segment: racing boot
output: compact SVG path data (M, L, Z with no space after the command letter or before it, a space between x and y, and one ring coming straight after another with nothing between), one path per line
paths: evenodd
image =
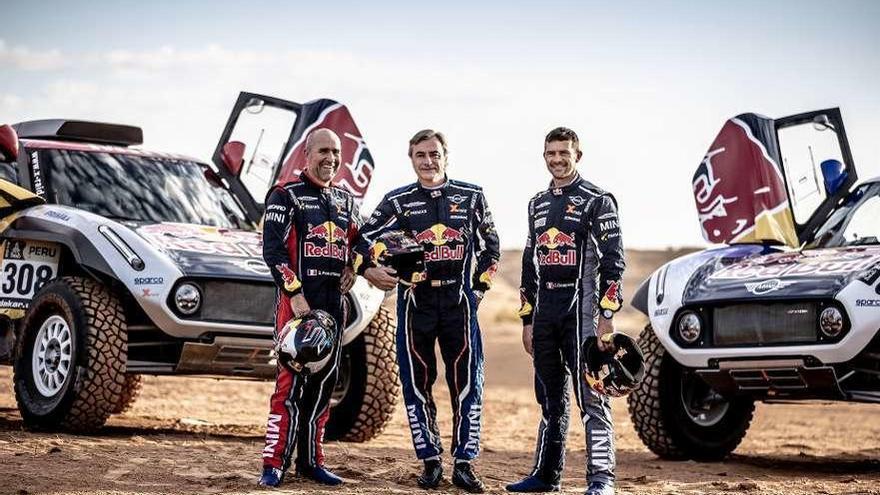
M476 474L470 462L465 460L455 460L452 479L454 485L470 493L483 493L486 487Z
M283 474L281 470L270 466L264 466L262 474L258 482L259 486L274 488L279 486L282 482Z
M506 485L507 492L530 493L555 492L560 491L560 483L548 483L533 475L529 475L518 482Z
M343 479L321 465L317 465L313 466L302 466L297 468L297 474L303 477L311 480L317 483L330 486L335 486L343 483Z
M585 495L614 495L615 491L613 485L609 483L597 481L589 483L587 490L585 491Z
M432 459L424 461L424 471L417 479L418 486L425 489L432 489L438 487L442 478L443 471L441 461L438 459Z

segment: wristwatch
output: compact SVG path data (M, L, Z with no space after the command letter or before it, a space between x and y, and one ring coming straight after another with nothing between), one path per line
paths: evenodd
M614 314L614 312L608 309L602 309L601 314L603 318L609 320L613 318Z

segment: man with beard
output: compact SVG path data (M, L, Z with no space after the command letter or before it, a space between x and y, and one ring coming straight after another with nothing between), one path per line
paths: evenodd
M536 397L542 409L534 467L530 475L506 488L512 492L535 492L558 491L564 463L568 421L569 383L573 374L575 395L586 433L588 495L613 495L615 457L609 397L596 392L586 384L584 377L584 359L581 353L582 343L590 336L600 337L614 332L613 315L622 306L621 281L625 267L616 202L613 196L580 177L575 166L582 156L575 131L562 127L551 131L545 138L543 158L552 177L550 187L532 198L528 206L529 233L522 259L521 292L524 348L533 357ZM611 345L599 338L599 349L606 352Z
M386 195L364 227L357 245L358 260L364 260L357 270L377 287L388 291L398 285L398 303L397 352L407 414L417 458L424 462L424 471L417 481L421 488L437 488L442 478L442 448L431 389L436 377L435 342L439 342L453 409L453 429L452 452L454 459L453 484L470 492L482 492L485 486L472 469L471 462L478 455L482 405L483 361L481 337L475 310L491 284L499 256L499 242L482 189L477 186L446 178L447 142L442 133L428 129L415 134L409 144L409 155L418 181L393 191ZM382 233L400 231L425 247L425 279L399 281L393 269L378 265L370 254Z
M329 400L337 379L341 342L341 327L345 321L344 294L352 287L355 277L351 264L350 248L358 232L360 219L353 197L345 190L332 186L331 182L340 166L341 146L338 136L332 130L321 128L308 134L305 149L307 165L298 180L271 189L266 200L263 240L263 257L277 285L275 324L276 341L280 331L289 320L301 317L313 309L324 310L335 318L337 337L329 363L315 374L294 373L279 364L276 376L276 388L271 398L265 446L262 453L264 468L259 485L277 487L290 466L292 454L296 450L296 472L321 484L337 485L343 480L325 468L322 446L323 430L329 414Z

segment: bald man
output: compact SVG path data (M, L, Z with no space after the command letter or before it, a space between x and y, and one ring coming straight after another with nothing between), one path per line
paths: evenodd
M276 341L280 331L289 320L303 316L313 309L324 310L334 317L338 326L344 324L346 310L343 296L353 285L354 275L351 265L350 248L360 226L360 219L354 199L347 191L330 185L341 163L341 146L339 138L332 130L321 128L308 135L305 149L307 165L299 179L271 189L266 200L263 237L263 257L277 285L275 329ZM271 398L265 446L262 453L264 469L258 484L271 487L280 485L296 451L296 473L325 485L340 485L343 480L325 468L322 446L323 430L329 415L329 401L337 379L342 333L338 327L337 338L329 363L320 371L310 374L294 373L279 364L277 369L275 390Z

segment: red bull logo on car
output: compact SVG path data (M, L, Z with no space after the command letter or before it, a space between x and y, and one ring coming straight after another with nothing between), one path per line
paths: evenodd
M415 235L415 240L420 243L434 245L433 249L425 251L425 262L460 260L464 258L464 235L458 230L443 224L436 224ZM457 245L453 247L446 244L449 243L456 243Z
M769 124L762 120L742 118L729 119L712 144L693 177L693 189L700 222L705 240L714 243L735 243L773 240L793 246L797 244L791 212L780 167L768 151L768 145L757 137L765 135L763 128Z
M574 248L576 245L574 232L567 234L554 227L551 227L536 237L536 248L545 248L546 252L540 250L538 254L538 260L540 265L554 265L575 266L577 263L577 251L574 249L567 249L564 253L556 248L563 247Z
M348 257L348 247L344 244L347 238L345 230L341 228L333 222L328 221L310 228L305 237L306 241L303 247L303 255L309 257L326 257L333 258L345 261ZM308 240L320 240L324 241L322 246Z

